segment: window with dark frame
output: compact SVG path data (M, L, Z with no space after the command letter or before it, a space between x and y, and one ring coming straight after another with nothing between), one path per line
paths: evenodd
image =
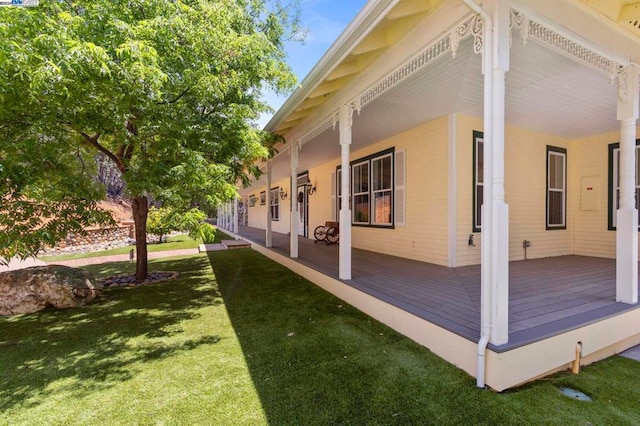
M617 211L619 207L620 189L619 180L620 182L620 175L619 171L620 157L619 143L613 143L608 146L609 154L608 187L609 187L608 200L608 230L616 230ZM636 139L636 180L635 184L636 196L636 210L640 204L640 139ZM639 216L639 230L640 228L640 214Z
M260 191L260 205L265 205L266 203L266 191L262 191L261 193Z
M271 213L271 218L274 222L279 220L279 211L280 189L281 188L278 187L271 189L270 205Z
M338 223L340 219L340 212L342 205L342 186L341 182L342 175L341 170L339 167L336 171L336 181L337 187L336 191L337 197L337 204L336 202L337 209L336 216Z
M546 230L562 229L566 229L566 205L567 195L566 191L567 169L567 150L562 148L547 146L547 177Z
M393 175L392 155L388 154L371 160L372 176L372 198L373 204L372 209L373 215L371 219L372 224L379 225L391 225L392 223Z
M352 177L352 186L351 190L353 207L352 216L352 223L357 224L369 224L370 221L369 216L370 210L369 203L370 191L369 180L370 174L369 161L351 165Z
M472 232L481 232L482 228L482 222L483 188L484 181L483 178L484 173L483 162L484 159L483 154L483 132L473 131L473 213Z
M256 204L256 200L257 202L256 196L253 194L249 196L249 200L248 205L250 207L254 207Z
M349 199L352 211L352 224L359 226L393 227L394 191L394 148L387 150L350 162L350 195ZM336 170L336 187L337 200L336 204L337 212L336 217L339 217L342 201L342 171L340 165Z

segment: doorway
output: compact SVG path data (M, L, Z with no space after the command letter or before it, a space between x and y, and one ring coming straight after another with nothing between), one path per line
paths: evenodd
M305 237L308 237L308 217L309 213L308 208L308 189L309 183L308 172L305 172L298 175L297 182L296 201L298 204L298 235Z

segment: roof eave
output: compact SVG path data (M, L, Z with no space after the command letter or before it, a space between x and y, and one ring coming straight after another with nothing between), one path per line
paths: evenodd
M324 81L330 73L349 53L362 38L367 35L384 16L399 0L370 0L366 4L303 80L298 88L284 103L278 110L263 129L267 131L275 131L278 125L298 107L320 83Z

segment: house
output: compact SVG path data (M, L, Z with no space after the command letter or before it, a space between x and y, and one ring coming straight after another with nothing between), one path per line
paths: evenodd
M233 205L219 212L224 227L253 235L257 249L303 275L475 376L479 387L487 385L499 391L578 363L587 364L640 343L640 312L638 298L638 120L640 57L640 3L632 0L370 0L266 127L285 137L277 155L262 165L265 174L249 188L239 189L247 214L247 228L239 229ZM314 228L328 221L340 221L340 247L311 244ZM336 274L309 265L320 255ZM471 326L460 325L466 314L474 314ZM561 295L569 295L560 306L548 307ZM445 296L429 305L431 293ZM427 271L401 277L403 270ZM439 281L424 291L419 285ZM543 309L548 321L535 316ZM377 279L376 290L366 286ZM466 309L462 299L471 299Z

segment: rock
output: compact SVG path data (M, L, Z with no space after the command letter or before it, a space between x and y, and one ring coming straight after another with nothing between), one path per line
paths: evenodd
M101 293L102 287L98 284L90 273L82 270L60 265L47 265L0 273L0 315L11 315L36 312L44 309L48 306L59 308L75 307L82 306L90 302Z

